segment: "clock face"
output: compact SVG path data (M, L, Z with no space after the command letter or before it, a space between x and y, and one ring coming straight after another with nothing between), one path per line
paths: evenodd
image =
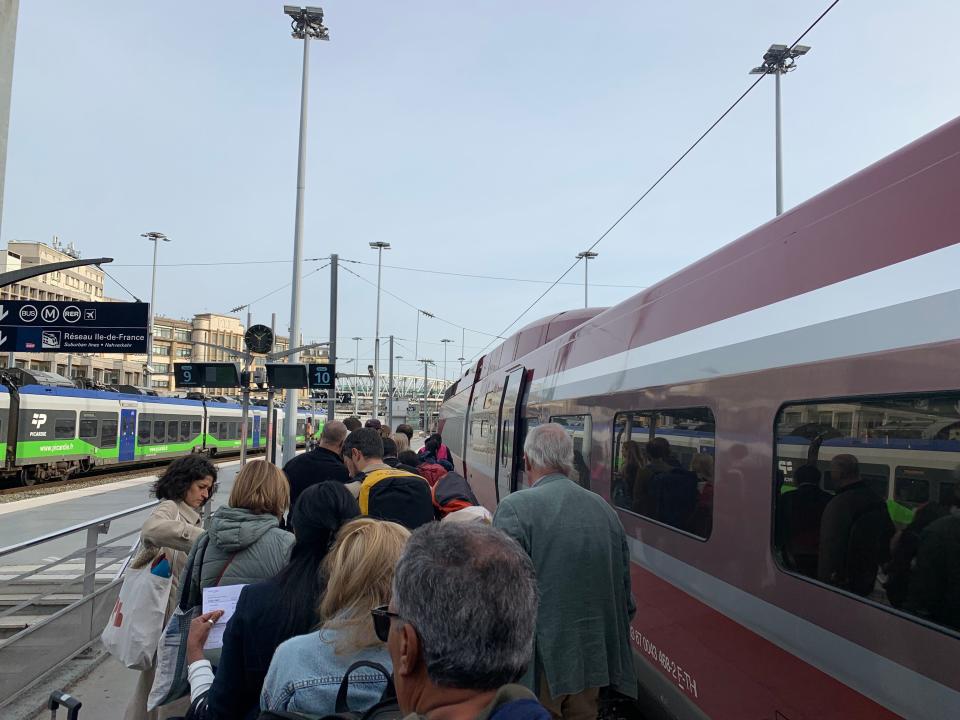
M260 324L250 326L244 336L245 345L250 353L265 354L271 351L273 344L273 333L270 327Z

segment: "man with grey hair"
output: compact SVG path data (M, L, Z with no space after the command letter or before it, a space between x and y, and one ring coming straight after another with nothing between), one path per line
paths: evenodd
M410 719L420 717L456 720L549 720L550 716L528 689L513 684L524 672L532 656L534 628L537 606L537 586L531 561L511 538L485 524L431 524L418 528L411 536L395 568L391 605L373 610L374 627L379 638L389 645L398 704Z
M319 443L311 450L295 457L285 464L283 469L290 485L290 509L294 507L296 501L304 490L312 485L331 480L343 483L349 482L349 474L341 456L342 450L347 434L345 423L335 420L324 423Z
M631 589L629 552L624 529L612 508L599 496L571 481L574 458L572 439L561 425L553 423L536 427L528 433L524 446L525 473L531 486L500 500L493 524L517 540L532 558L541 597L537 618L535 663L531 663L523 682L532 689L555 718L583 720L597 718L599 689L607 686L630 697L637 698L637 683L629 637L629 623L636 611Z

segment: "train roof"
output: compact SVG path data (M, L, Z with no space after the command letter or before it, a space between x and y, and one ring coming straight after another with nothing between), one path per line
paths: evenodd
M147 404L184 405L195 407L203 407L202 401L179 398L170 398L130 394L106 391L38 385L26 385L19 389L20 394L39 395L51 395L55 396L105 400L127 400ZM4 393L8 390L3 388Z

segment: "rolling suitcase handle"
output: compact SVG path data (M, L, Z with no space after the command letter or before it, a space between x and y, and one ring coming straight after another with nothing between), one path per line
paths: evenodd
M51 711L51 720L56 720L58 707L64 706L67 710L66 720L78 720L80 708L82 707L82 702L78 699L67 693L62 691L55 691L50 694L47 704L47 708Z

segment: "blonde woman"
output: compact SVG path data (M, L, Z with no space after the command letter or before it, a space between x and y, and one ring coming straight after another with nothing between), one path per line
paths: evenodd
M406 434L399 432L392 435L392 438L396 445L397 449L397 457L402 452L410 450L410 441Z
M247 463L237 476L226 506L219 508L213 515L209 532L195 544L191 553L193 564L187 607L192 607L202 602L202 588L222 585L249 584L272 578L286 566L295 540L293 534L279 527L280 521L289 506L289 484L281 469L271 463L258 460ZM216 664L219 659L219 650L207 655Z
M336 543L324 560L323 567L327 580L327 587L319 609L321 625L318 631L290 639L278 647L269 668L261 697L261 708L265 710L297 712L325 715L333 713L338 690L346 670L359 659L375 662L393 671L387 647L376 636L371 618L371 610L389 603L395 565L409 536L409 531L398 524L367 518L359 518L344 525L339 532ZM377 702L386 686L386 680L372 669L360 669L351 676L348 704L353 711L363 711Z

